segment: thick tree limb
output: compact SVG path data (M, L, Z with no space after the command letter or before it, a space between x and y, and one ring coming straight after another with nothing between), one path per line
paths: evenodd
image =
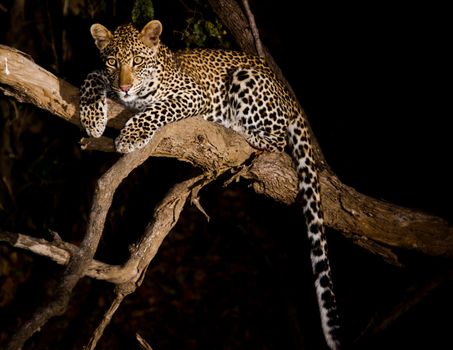
M206 173L219 173L239 167L256 152L242 138L231 131L198 118L191 118L164 127L148 148L122 157L113 170L107 172L99 182L94 201L88 233L80 249L61 242L33 242L31 237L22 236L0 235L0 240L6 240L14 245L49 257L61 264L69 264L57 298L35 317L33 324L28 324L14 336L21 341L26 339L50 317L63 311L73 287L83 275L106 280L118 285L117 305L129 293L135 289L153 254L148 255L148 260L136 260L132 252L131 259L123 266L111 266L92 260L99 239L114 190L128 173L150 156L172 157L189 162L200 168ZM322 196L327 226L337 229L357 244L395 264L399 263L396 248L416 251L424 254L453 257L452 227L442 219L371 198L359 193L343 183L325 166L321 172ZM34 104L78 126L78 106L77 89L44 70L13 49L0 47L0 87L5 93L25 102ZM262 153L247 167L242 168L236 175L251 180L255 190L286 204L294 203L298 183L288 155ZM114 151L112 141L106 138L81 140L82 147L95 150ZM124 122L127 112L113 102L110 126L117 128ZM113 305L89 346L95 344L117 306ZM17 348L18 343L13 341L10 345L11 349ZM157 249L160 242L150 245ZM142 247L139 243L137 252L142 252ZM69 255L75 257L70 263ZM27 77L33 77L30 84Z
M191 118L164 127L145 149L121 157L98 181L93 200L87 232L80 247L55 239L51 242L8 232L0 232L0 241L5 241L16 247L29 250L67 266L65 272L53 299L36 313L13 337L7 349L19 349L29 337L52 317L65 311L73 288L83 275L115 283L116 297L88 344L87 349L94 349L105 328L125 297L141 285L146 269L158 250L163 240L176 223L188 198L203 211L198 202L198 192L207 183L228 171L234 172L230 182L241 177L250 180L255 190L288 205L296 201L297 181L290 158L284 154L257 153L238 135L217 125L209 123L199 118ZM453 228L445 220L368 197L341 183L325 162L320 148L315 141L317 160L321 168L322 197L327 226L337 229L348 239L394 264L399 264L399 249L409 250L433 256L453 256ZM123 179L150 156L173 157L190 163L203 170L203 174L174 186L158 206L140 241L132 247L129 260L123 266L112 266L93 259L102 234L106 217L115 191ZM78 115L79 94L78 89L41 68L22 53L10 48L0 45L0 90L22 102L33 104L80 127ZM248 22L234 0L209 1L214 9L228 26L244 50L254 52L253 41L261 55L265 56L279 76L284 80L277 66L266 49L261 47L256 27L252 21ZM121 128L130 113L114 102L110 101L109 127ZM82 148L110 152L114 151L112 140L104 137L99 139L81 139ZM378 329L394 319L388 316L373 326ZM242 0L249 19L253 19L247 0ZM428 285L427 292L436 286ZM143 347L150 348L144 341ZM420 292L420 298L427 294Z
M55 296L48 304L37 311L31 320L26 324L13 337L7 349L17 349L52 316L61 314L65 310L73 288L80 278L85 275L115 283L117 297L94 334L88 348L94 348L105 327L125 296L134 291L140 285L148 265L156 253L162 241L176 222L187 198L192 193L192 202L197 203L196 195L203 184L195 183L210 181L226 171L236 171L234 178L242 177L250 180L255 190L286 204L294 203L297 192L297 180L290 158L284 154L257 153L241 137L233 132L199 118L191 118L164 127L146 148L121 157L98 181L93 202L87 233L79 248L59 240L48 242L10 233L0 233L0 240L7 241L13 245L46 256L67 267ZM337 229L357 244L395 264L399 264L397 248L435 256L453 256L453 229L445 220L368 197L341 183L325 163L318 146L318 162L321 166L321 191L327 226ZM155 212L154 220L150 223L141 242L137 244L126 264L122 266L112 266L93 260L103 229L106 216L111 204L114 192L124 178L150 156L172 157L189 162L203 170L204 175L176 186L167 196ZM41 68L19 51L0 45L0 89L7 95L12 96L20 101L33 104L78 126L78 89ZM130 113L111 100L109 127L120 128ZM81 139L83 149L114 151L112 140L105 138L95 139ZM249 166L244 166L245 162L252 159Z
M323 168L321 174L322 196L327 226L338 230L358 244L372 252L380 255L393 263L397 263L397 255L392 248L398 248L416 251L427 255L453 257L453 227L445 220L413 210L404 208L366 196L345 185L328 169ZM205 170L217 171L220 163L225 162L226 166L238 166L238 161L247 159L255 152L240 136L217 125L209 123L201 119L188 119L163 127L161 142L157 144L152 156L161 156L172 157L189 162ZM16 50L1 46L0 51L0 89L18 100L34 104L74 124L78 124L78 106L77 89L38 66ZM244 176L252 180L257 191L288 204L296 197L295 174L288 156L262 153ZM113 150L110 140L102 138L97 140L87 139L82 140L83 147L108 151ZM126 114L122 107L112 102L111 120L108 125L117 128ZM28 77L34 77L29 84Z
M323 203L326 216L327 225L340 231L356 243L381 256L388 261L398 264L397 255L393 252L393 248L398 247L419 250L419 244L426 245L421 251L433 255L445 255L451 257L453 228L451 224L442 219L396 206L360 194L351 188L343 184L330 169L313 132L310 130L318 164L323 169L321 179L323 190ZM214 11L230 31L241 48L246 52L263 55L276 74L287 86L297 100L291 87L269 51L264 47L258 48L254 40L255 35L236 0L208 0ZM247 2L243 0L246 13L250 12Z

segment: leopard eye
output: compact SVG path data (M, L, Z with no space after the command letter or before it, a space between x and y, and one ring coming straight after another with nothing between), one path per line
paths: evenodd
M143 63L143 57L139 56L135 56L133 59L133 64L136 65L141 65L139 64Z
M108 58L106 62L106 65L110 67L115 68L117 64L117 60L114 58Z

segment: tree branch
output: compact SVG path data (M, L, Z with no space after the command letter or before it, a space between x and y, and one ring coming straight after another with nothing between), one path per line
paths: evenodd
M258 28L257 28L254 16L250 8L250 6L248 0L242 0L243 6L248 19L249 25L251 29L255 44L258 55L263 57L266 55L265 54L259 34Z
M452 256L453 234L453 226L445 220L416 211L400 207L368 197L343 184L330 169L315 136L309 126L316 159L318 164L322 170L321 175L322 196L327 225L341 232L355 243L382 257L393 264L400 264L393 248L400 248L419 251L429 255L441 255ZM242 49L248 53L256 54L258 50L254 46L253 34L250 29L249 24L240 7L235 0L208 0L213 10L230 31ZM264 57L277 76L282 80L293 94L294 99L298 100L291 87L269 51L262 45Z
M124 298L140 286L148 266L157 252L163 240L176 223L188 198L203 211L199 205L197 195L200 189L223 173L230 171L233 175L229 181L244 178L251 182L255 191L288 205L294 203L297 195L297 177L290 158L286 154L262 153L255 150L239 135L218 125L207 122L200 118L190 118L164 127L146 148L121 157L97 182L86 235L79 247L57 238L50 242L25 235L0 231L0 240L49 258L67 267L53 299L37 311L29 322L16 332L8 345L8 349L19 349L31 335L46 323L48 319L65 311L73 288L82 276L86 276L114 283L116 296L86 348L92 350ZM317 161L320 166L321 190L326 225L339 231L348 239L393 264L400 264L399 255L401 249L428 255L453 257L453 227L443 219L368 197L343 184L329 168L314 137ZM132 247L128 261L120 266L107 264L93 259L102 234L106 217L115 191L123 179L150 156L172 157L192 164L202 170L203 174L174 186L155 210L142 238ZM14 49L0 45L0 90L21 102L32 104L79 127L79 92L77 88L40 67L26 55ZM247 0L243 0L248 19L234 0L208 1L245 51L257 52L265 57L280 79L286 81L270 54L261 44ZM120 129L131 114L115 102L109 101L109 127ZM105 136L98 139L81 138L81 149L114 152L113 141ZM400 310L405 310L413 305L403 302L394 310L369 324L371 330L380 329L399 315ZM417 301L434 288L442 278L420 290ZM143 347L150 348L143 339Z
M326 221L326 225L341 232L347 237L366 249L381 256L394 263L398 263L397 254L393 248L399 248L416 251L427 255L453 257L453 227L446 221L440 218L398 206L366 196L343 184L327 167L320 170L322 195ZM199 118L191 118L165 126L160 133L159 142L154 141L155 148L149 155L171 157L189 162L207 171L216 172L220 167L235 168L251 157L255 152L241 136L218 125L207 122ZM20 101L31 103L47 110L51 113L72 123L78 125L78 89L41 68L19 51L0 45L0 90ZM296 176L288 155L261 153L247 171L240 174L252 181L255 190L284 203L291 204L297 195ZM128 113L121 106L112 101L109 126L119 129ZM113 151L112 142L106 138L81 140L83 148Z
M131 250L131 255L122 270L126 272L122 277L121 281L117 280L115 289L116 297L111 306L105 314L100 324L94 333L86 349L94 349L115 311L117 310L124 297L132 293L141 285L147 269L150 263L156 254L160 246L165 238L176 224L187 200L193 191L197 192L197 188L206 185L212 178L201 175L182 182L176 185L172 188L154 211L153 218L148 225L142 238Z

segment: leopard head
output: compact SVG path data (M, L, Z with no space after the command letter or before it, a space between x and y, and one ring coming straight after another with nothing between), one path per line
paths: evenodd
M160 68L157 54L159 50L160 40L160 36L162 32L162 24L157 20L153 20L148 23L140 32L131 24L120 26L112 33L105 27L98 23L92 25L90 30L96 46L100 51L101 57L105 65L104 70L110 82L111 87L124 102L131 102L141 95L145 89L149 87L150 80L156 77Z

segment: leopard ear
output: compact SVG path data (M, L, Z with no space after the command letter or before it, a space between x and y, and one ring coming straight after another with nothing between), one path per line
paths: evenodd
M111 40L112 36L112 34L107 28L102 25L98 23L96 23L91 26L90 30L91 34L95 41L95 45L97 46L99 50L101 50L107 46Z
M157 45L159 41L160 35L162 32L162 25L160 21L156 20L151 20L153 21L148 22L142 30L139 35L139 39L146 45L152 48L153 47Z

